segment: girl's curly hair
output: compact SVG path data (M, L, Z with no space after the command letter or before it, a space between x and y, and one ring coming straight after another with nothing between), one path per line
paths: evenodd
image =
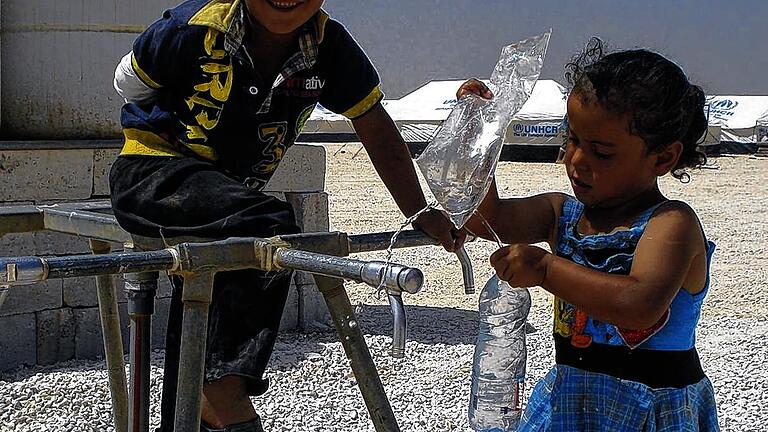
M696 149L707 129L707 119L704 111L705 95L699 86L691 84L681 68L671 61L656 53L642 49L621 51L604 55L603 42L597 38L592 38L581 53L572 59L566 66L565 77L571 89L571 94L577 95L585 101L595 100L602 108L620 115L627 115L630 120L630 133L644 139L648 153L659 150L676 141L683 143L683 151L677 164L672 171L673 176L684 181L690 177L683 169L700 166L706 162L706 156Z

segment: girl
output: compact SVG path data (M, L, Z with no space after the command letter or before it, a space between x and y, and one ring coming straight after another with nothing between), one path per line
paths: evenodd
M622 51L603 56L602 41L593 38L585 51L567 66L566 77L572 89L567 102L568 134L564 162L575 196L550 192L526 198L500 199L494 184L478 211L508 246L498 250L489 258L499 277L515 287L541 286L554 295L554 331L556 364L534 389L518 430L647 431L718 430L713 388L702 369L695 347L695 328L709 283L708 271L714 244L706 240L696 213L685 203L666 198L659 189L656 178L669 173L681 180L687 176L681 170L702 164L705 158L695 149L708 124L703 109L705 97L700 87L691 84L678 66L658 54L643 50ZM491 98L489 90L478 80L469 80L458 90L457 97L473 94ZM492 235L480 218L472 218L466 228L490 239ZM531 244L547 240L553 253Z

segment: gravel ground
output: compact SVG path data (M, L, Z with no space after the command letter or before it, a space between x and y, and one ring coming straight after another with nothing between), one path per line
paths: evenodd
M698 332L698 347L704 368L714 385L722 430L729 431L759 431L768 423L768 373L763 366L768 358L768 321L764 306L768 300L767 272L768 222L764 215L768 193L768 160L739 156L712 159L710 167L692 172L692 181L684 185L669 177L661 180L662 189L672 197L685 200L697 210L709 238L718 244L712 270L712 286L705 302ZM466 408L468 397L470 368L477 323L477 295L464 295L458 260L435 247L395 251L394 261L422 268L428 281L422 292L405 298L409 322L406 358L394 359L387 355L391 340L391 320L387 303L366 286L348 283L348 293L359 311L361 325L402 431L467 431ZM266 395L253 399L268 431L374 431L336 334L330 331L311 334L284 333L278 341L268 374L273 384ZM0 431L111 431L110 399L103 361L71 361L47 367L22 368L0 375ZM402 218L373 171L364 151L353 158L360 144L349 144L342 150L340 145L327 145L329 159L327 187L331 204L331 229L357 233L397 229ZM561 166L553 164L501 163L497 172L502 196L523 195L548 190L569 191ZM527 392L553 363L551 335L551 297L541 289L534 289L530 321ZM496 248L490 243L477 241L466 247L474 263L477 284L482 284L491 273L486 257ZM162 351L152 356L152 425L157 426L161 380ZM358 257L380 260L385 254L378 252Z

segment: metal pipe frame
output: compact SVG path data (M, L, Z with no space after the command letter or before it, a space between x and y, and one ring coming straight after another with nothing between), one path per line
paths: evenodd
M285 241L251 238L235 238L210 243L185 243L160 251L47 258L32 257L0 258L0 285L20 284L41 281L53 277L70 277L127 272L137 268L142 272L165 269L184 276L182 339L175 419L175 431L199 430L208 310L212 296L214 272L244 268L277 269L295 262L302 268L316 274L340 275L359 282L379 282L378 277L386 267L393 270L383 276L387 289L400 292L405 288L416 292L423 280L420 271L397 265L384 266L380 263L371 263L309 252L284 249ZM373 421L378 431L399 431L369 352L355 319L341 279L317 276L335 321ZM130 278L126 284L129 289L129 299L136 301L129 305L131 318L131 378L128 419L131 432L148 430L148 365L149 321L138 318L151 314L153 296L147 294L152 289L132 288Z
M184 275L192 273L211 272L255 268L268 271L287 268L363 282L376 287L381 285L394 292L419 292L424 277L420 270L396 264L364 261L310 252L285 249L281 244L273 245L267 240L256 238L232 238L227 240L205 243L186 243L156 251L129 252L94 255L79 255L56 257L23 256L19 257L0 257L0 286L17 286L36 283L49 279L163 271Z
M155 272L130 273L125 275L125 290L128 301L127 307L130 324L130 380L131 380L128 411L129 415L129 431L134 432L144 432L149 430L150 359L152 318L154 311L154 300L156 293L159 274Z
M111 275L100 275L96 277L97 295L105 354L113 411L113 418L116 432L126 432L128 425L128 399L125 372L123 358L123 348L115 285ZM108 254L112 248L109 243L90 239L89 244L93 254Z
M396 432L399 428L343 286L342 277L387 288L395 322L392 355L404 355L406 324L401 292L418 292L423 282L421 271L394 264L344 259L337 257L362 252L437 244L435 240L418 231L402 231L391 246L392 232L352 235L337 232L288 235L275 239L233 239L200 243L183 243L174 248L143 252L110 254L101 247L100 257L54 257L43 260L37 257L21 257L13 262L0 258L0 308L9 284L31 283L49 278L96 276L106 288L110 273L167 271L185 276L182 342L175 425L176 430L199 430L207 319L213 285L215 271L257 267L267 270L284 267L312 272L327 303L375 428L379 432ZM78 203L49 206L22 206L0 210L0 236L6 233L48 230L88 237L98 246L108 241L121 242L131 247L133 239L118 226L114 216L104 212L111 209L107 201L94 203ZM131 431L147 431L148 411L148 380L143 377L148 370L149 322L139 322L138 313L131 327L132 354L131 371ZM120 394L120 376L110 374L116 431L121 432L129 425L125 392ZM102 318L107 356L116 357L115 339L120 346L120 367L123 390L125 383L118 321L117 337ZM469 258L463 249L456 253L462 266L466 292L471 294L474 285ZM146 294L136 299L134 307L147 311L147 298ZM105 304L112 301L105 297ZM316 253L336 255L324 256Z
M198 431L200 427L201 405L205 360L206 339L209 308L212 298L214 272L203 272L201 273L185 273L182 300L184 305L181 340L179 367L174 424L174 431Z
M277 266L345 279L362 281L374 287L382 286L390 292L399 294L404 291L414 294L420 290L424 281L423 273L417 269L395 264L389 264L382 262L369 262L291 249L278 248L273 256L273 261Z
M399 432L400 430L367 345L360 329L341 279L319 275L314 275L315 281L327 304L343 347L348 358L374 427L377 432Z

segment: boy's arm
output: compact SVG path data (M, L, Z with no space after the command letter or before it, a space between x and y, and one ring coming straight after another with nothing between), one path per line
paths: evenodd
M407 146L391 118L379 102L365 114L352 120L354 128L380 177L404 215L409 217L425 207L427 203L422 192ZM447 250L452 251L461 246L463 239L453 227L452 223L440 212L433 211L424 214L413 224L434 238L438 239Z
M595 318L627 329L643 329L654 325L665 313L679 290L685 288L697 291L703 287L706 280L706 251L698 219L692 209L683 203L673 202L662 207L650 220L636 248L632 267L629 275L614 275L592 270L529 245L512 245L507 251L501 249L491 257L495 268L515 285L515 279L538 268L541 275L541 286L553 294L567 301Z
M157 93L157 89L150 86L140 79L133 66L133 52L131 51L123 57L116 67L113 83L113 85L118 94L128 103L134 103L140 106L148 105L154 102Z

